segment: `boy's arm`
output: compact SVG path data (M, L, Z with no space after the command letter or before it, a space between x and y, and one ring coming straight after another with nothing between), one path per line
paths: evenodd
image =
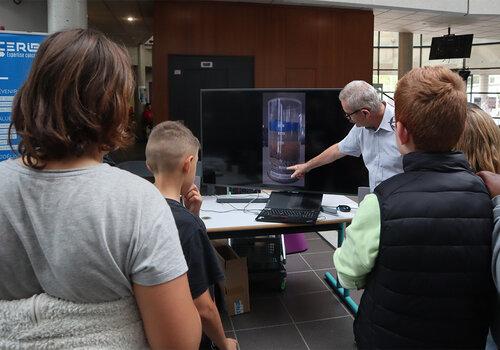
M482 171L477 173L482 179L487 187L493 202L493 210L494 226L492 240L493 253L492 260L492 264L493 278L498 291L500 291L500 174L496 174L488 171Z
M218 348L222 350L231 349L236 349L237 341L230 338L226 338L220 316L217 308L211 297L209 290L208 290L198 297L199 298L194 299L194 303L199 313L204 333L213 341Z
M234 339L226 338L218 310L209 292L210 287L223 278L223 273L220 269L216 255L206 233L204 231L204 227L193 225L192 229L195 230L189 241L185 243L183 247L186 255L186 259L189 269L188 274L190 287L194 303L200 315L203 330L208 337L216 344L219 349L223 350L227 349L236 350L237 343Z
M492 240L493 252L492 263L493 278L498 291L500 291L500 195L497 195L493 200L494 210L493 208L494 223L494 227Z
M366 283L366 278L373 269L379 248L380 232L380 211L377 197L373 194L368 194L360 204L357 212L351 224L346 230L346 237L343 243L342 247L336 249L333 256L334 264L338 274L338 278L342 286L348 289L359 289L364 287Z

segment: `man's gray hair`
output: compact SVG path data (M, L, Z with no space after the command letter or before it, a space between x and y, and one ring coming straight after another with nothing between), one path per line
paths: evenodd
M382 102L378 92L373 86L364 81L360 80L356 80L347 84L342 90L339 95L339 99L349 106L349 108L353 111L365 108L369 109L372 113L376 113L379 111L381 103Z

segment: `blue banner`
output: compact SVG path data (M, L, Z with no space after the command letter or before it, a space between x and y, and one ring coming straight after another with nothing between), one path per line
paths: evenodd
M8 141L8 131L11 120L12 103L15 95L26 79L39 46L46 36L41 34L19 33L10 33L0 31L0 161L17 156L16 153L12 152ZM11 138L15 150L20 140L14 129Z

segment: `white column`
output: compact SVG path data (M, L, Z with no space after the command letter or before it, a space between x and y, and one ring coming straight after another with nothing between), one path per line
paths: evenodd
M485 74L481 74L480 76L479 74L479 92L488 92L489 90L489 75ZM487 111L491 111L491 107L488 104L488 95L480 94L482 95L479 95L481 99L481 108L482 108Z
M47 5L48 33L52 33L63 30L77 28L87 28L87 0L48 0Z
M413 33L399 33L399 38L398 61L398 80L405 74L412 69L413 61Z
M140 101L143 104L145 104L147 99L146 75L146 49L144 45L140 44L138 47L138 64L137 85L139 90L139 94L138 95L140 98L141 94L144 94L144 100Z

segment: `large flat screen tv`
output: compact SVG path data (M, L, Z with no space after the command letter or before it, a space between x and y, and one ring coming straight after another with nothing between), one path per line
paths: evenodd
M465 35L447 35L440 37L433 37L432 39L430 52L429 57L430 60L443 59L470 58L471 54L472 45L473 39L473 34L469 34Z
M368 174L361 158L347 156L330 164L312 170L302 179L291 179L291 172L286 169L290 165L307 161L344 138L353 126L345 117L339 99L340 89L216 89L214 90L201 90L201 133L202 145L201 156L203 167L203 183L224 186L250 188L264 188L293 191L352 194L356 194L358 186L368 186Z

